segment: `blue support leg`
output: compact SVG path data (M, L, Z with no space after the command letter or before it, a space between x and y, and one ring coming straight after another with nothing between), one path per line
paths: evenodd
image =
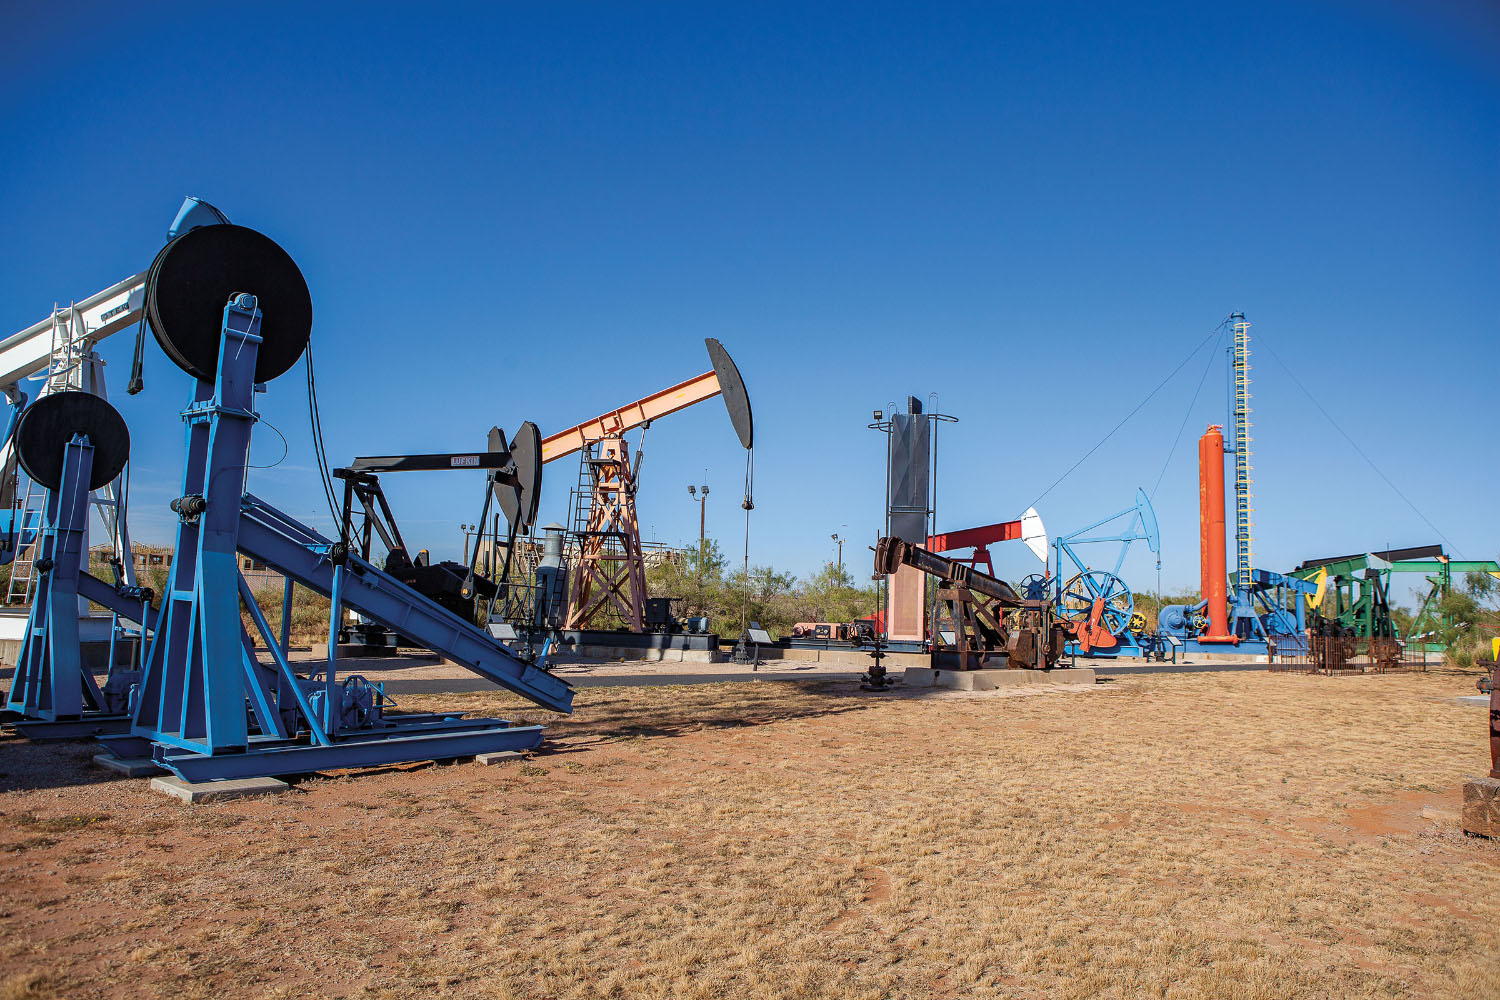
M84 436L75 436L65 447L62 476L58 488L47 492L43 526L34 565L38 575L28 622L6 708L24 718L51 722L80 719L84 715L86 690L95 709L100 707L92 698L92 679L82 659L78 625L78 585L89 511L88 488L93 462L93 447Z

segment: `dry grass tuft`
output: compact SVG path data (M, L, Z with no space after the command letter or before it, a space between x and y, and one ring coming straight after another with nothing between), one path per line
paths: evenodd
M50 978L39 972L12 974L0 982L0 1000L50 1000L58 995L52 987Z

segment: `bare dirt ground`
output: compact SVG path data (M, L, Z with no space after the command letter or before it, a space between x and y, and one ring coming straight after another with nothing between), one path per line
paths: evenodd
M575 716L560 721L499 695L450 695L406 703L553 721L551 752L504 766L428 765L305 779L281 797L186 807L87 766L94 747L0 741L0 997L675 997L1500 997L1500 844L1464 838L1456 823L1462 779L1488 770L1484 711L1453 699L1473 692L1472 677L1450 673L1329 678L1255 673L1133 676L1085 690L1030 690L1022 697L859 693L852 685L753 684L581 690Z

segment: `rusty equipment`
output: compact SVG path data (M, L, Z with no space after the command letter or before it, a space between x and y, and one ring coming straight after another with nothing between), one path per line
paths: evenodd
M937 597L952 625L951 640L942 628L933 628L932 649L935 664L941 653L956 652L960 670L980 669L992 658L1004 655L1007 668L1050 670L1063 655L1068 633L1054 615L1050 600L1026 600L1007 583L963 563L937 554L898 538L884 537L876 544L875 572L890 575L905 566L940 579Z
M1498 663L1489 680L1489 730L1492 765L1489 777L1500 780L1500 663Z
M1407 643L1393 637L1361 637L1355 628L1337 619L1315 613L1309 617L1307 631L1296 642L1278 643L1272 649L1270 669L1274 671L1330 675L1424 671L1428 668L1427 654L1421 643Z

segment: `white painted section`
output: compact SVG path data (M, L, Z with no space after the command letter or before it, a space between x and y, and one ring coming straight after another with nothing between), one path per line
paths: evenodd
M94 344L119 331L135 327L139 323L144 300L144 286L146 274L143 272L119 282L73 305L81 316L86 340L90 344ZM53 352L53 320L50 316L0 342L0 387L9 386L24 378L46 371Z
M1040 516L1034 507L1029 507L1021 518L1023 543L1045 567L1047 563L1049 543L1044 525Z

